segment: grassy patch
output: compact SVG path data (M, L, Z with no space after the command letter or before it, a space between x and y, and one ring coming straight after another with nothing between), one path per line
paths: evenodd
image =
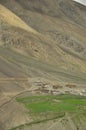
M62 102L58 103L53 101L41 101L43 102L39 101L41 102L29 103L31 104L26 104L26 107L32 111L30 112L36 113L49 112L56 112L69 111L75 110L75 106L70 104L69 106L69 103L65 103L61 101Z
M48 95L44 96L36 96L21 98L17 98L17 101L24 104L27 109L29 109L30 112L34 114L39 113L37 114L43 113L50 112L54 114L54 113L65 112L69 112L73 111L73 112L77 111L80 107L86 106L86 101L85 97L80 96L68 95L56 95L58 96L54 95L56 96L52 95Z
M68 95L50 95L38 96L34 96L22 98L17 98L16 100L20 103L24 104L25 107L29 110L29 114L32 116L33 120L34 123L34 121L38 122L44 120L49 120L54 118L57 117L57 118L62 117L68 112L69 113L76 114L76 112L79 116L79 114L84 112L85 111L84 108L86 108L86 97L80 96L70 95L66 94Z

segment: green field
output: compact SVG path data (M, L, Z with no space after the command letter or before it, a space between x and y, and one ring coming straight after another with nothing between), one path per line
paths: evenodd
M15 130L19 129L24 130L22 129L26 126L30 127L29 126L36 124L41 123L51 120L55 121L53 120L60 118L65 118L66 114L69 113L76 125L78 120L82 119L86 120L86 97L82 96L69 95L67 94L65 95L56 95L58 96L52 95L36 96L32 96L21 98L17 98L16 100L27 108L28 112L27 114L31 115L33 120L33 121L27 124L21 125L10 130Z
M86 98L81 96L67 95L60 95L56 96L52 95L49 95L45 96L36 96L21 98L17 98L17 101L24 104L27 109L29 109L30 113L36 114L40 115L38 114L45 113L52 113L55 114L53 113L57 114L55 113L65 112L63 113L68 112L76 112L77 110L80 111L84 109L86 105Z

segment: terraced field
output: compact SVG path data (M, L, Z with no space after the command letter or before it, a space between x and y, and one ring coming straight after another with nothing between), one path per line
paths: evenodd
M60 96L56 95L58 96L50 95L46 95L48 96L35 96L23 98L18 98L17 101L24 104L26 108L30 110L30 112L35 113L33 114L37 113L50 112L54 112L52 113L57 112L61 112L59 111L64 112L70 111L69 112L73 111L74 112L75 110L75 113L78 109L78 107L82 108L83 111L83 109L86 105L86 97L79 96L67 95L58 95Z

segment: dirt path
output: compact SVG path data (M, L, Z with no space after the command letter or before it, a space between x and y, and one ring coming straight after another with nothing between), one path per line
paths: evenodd
M33 90L26 90L24 91L23 91L19 93L14 96L8 101L7 101L0 106L0 109L3 109L1 108L8 104L20 95L27 92L31 92Z

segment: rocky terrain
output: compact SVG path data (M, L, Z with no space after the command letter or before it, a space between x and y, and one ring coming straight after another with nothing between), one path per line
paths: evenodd
M32 121L32 117L27 114L29 110L22 104L16 101L16 98L20 97L24 97L38 95L54 95L71 94L75 95L86 96L86 6L81 5L71 0L0 0L0 130L4 130L15 129L20 130L19 126L26 124L30 123ZM65 117L47 121L45 123L43 122L36 124L32 124L32 127L28 127L27 125L21 129L24 130L36 130L40 129L51 130L67 130L86 130L86 127L85 123L86 119L86 115L77 117L77 119L72 117L70 113L66 112ZM65 124L66 119L67 123ZM85 108L86 111L86 105Z

